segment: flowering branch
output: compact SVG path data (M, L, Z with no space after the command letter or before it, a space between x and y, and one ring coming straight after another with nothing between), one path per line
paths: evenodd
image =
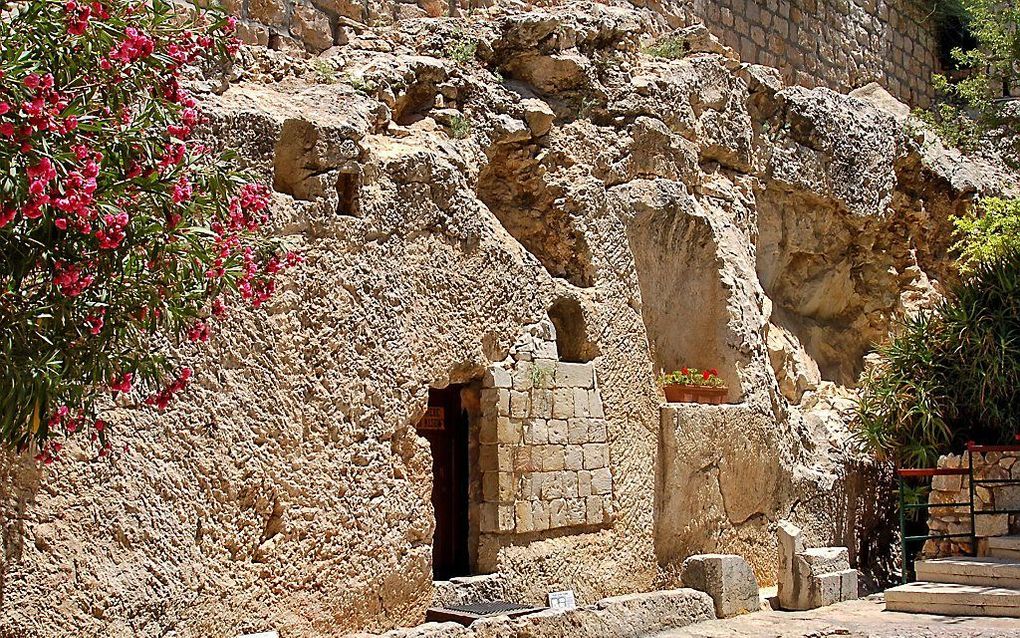
M166 0L148 2L30 0L16 6L13 19L0 19L0 374L0 442L20 450L33 445L40 461L51 462L60 450L59 439L88 429L103 455L110 450L108 423L97 417L96 403L102 396L135 394L160 411L187 387L193 372L151 349L155 339L207 341L212 320L223 315L230 300L242 300L258 308L273 294L279 270L300 260L259 234L269 218L270 190L235 171L230 154L219 154L192 136L206 121L196 100L180 85L186 66L230 59L236 51L232 19L201 11L184 16Z

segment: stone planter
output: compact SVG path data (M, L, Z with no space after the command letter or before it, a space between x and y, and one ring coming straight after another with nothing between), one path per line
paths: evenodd
M710 387L669 384L663 386L664 391L667 402L674 403L694 403L720 405L727 394L728 389L724 387L720 388Z

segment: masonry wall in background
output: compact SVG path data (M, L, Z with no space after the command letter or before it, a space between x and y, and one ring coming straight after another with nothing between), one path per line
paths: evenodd
M738 52L742 61L757 63L782 69L786 83L812 87L821 86L844 92L876 80L901 101L916 106L927 106L932 96L931 75L940 70L937 39L933 24L923 4L914 0L725 0L696 0L693 11L726 44Z
M845 92L876 80L898 99L915 106L927 106L932 96L931 75L939 70L937 38L927 10L918 0L670 0L655 3L633 0L629 3L647 9L649 20L660 31L701 21L726 44L738 52L742 61L780 68L787 83L811 87L822 86ZM380 25L398 20L468 14L500 1L464 0L225 0L226 9L241 18L240 34L244 40L274 48L321 52L336 44L343 44L358 31L360 25ZM533 4L564 4L554 1Z

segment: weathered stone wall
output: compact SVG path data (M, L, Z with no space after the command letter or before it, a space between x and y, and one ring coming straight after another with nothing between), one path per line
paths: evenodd
M533 327L515 344L507 361L487 371L481 392L482 414L479 461L483 501L479 526L482 534L501 533L525 534L559 528L600 525L611 519L613 496L605 415L593 363L560 362L553 323L549 320ZM481 564L495 563L482 556Z
M910 105L927 106L933 94L931 76L940 70L937 54L938 46L933 22L927 17L931 10L916 0L779 0L773 3L754 0L695 0L694 12L727 45L738 51L742 60L780 68L787 83L808 86L823 86L844 92L876 80L893 95Z
M940 70L934 26L929 17L930 9L916 0L786 0L764 3L759 0L680 0L651 3L632 0L631 5L646 7L651 28L661 33L666 27L701 21L744 61L780 68L787 83L845 91L876 81L896 97L911 105L926 106L932 96L931 75ZM304 48L316 54L357 35L358 24L381 24L397 20L452 15L466 15L478 10L496 12L502 3L470 0L419 0L368 2L349 0L229 0L226 8L242 17L242 36L246 41L294 50Z
M87 444L69 441L63 462L41 468L28 457L6 457L0 467L3 562L0 632L28 635L223 637L275 628L289 638L318 638L419 623L433 600L433 460L428 442L415 431L433 389L463 383L478 436L473 474L478 570L502 573L499 587L521 602L542 603L550 590L574 589L581 604L674 583L674 570L690 555L713 550L747 555L762 583L774 581L775 526L780 518L802 525L809 544L860 547L861 519L875 498L853 470L859 454L848 442L849 384L869 343L887 332L896 316L926 297L948 265L950 216L964 211L974 193L997 193L1017 180L909 133L897 117L863 100L822 89L784 86L777 72L710 52L667 62L640 54L643 13L585 2L486 22L408 20L363 30L340 55L309 61L265 48L246 49L231 76L198 83L210 140L231 148L274 190L274 229L306 256L265 309L231 313L208 343L180 347L197 372L187 394L164 415L118 404L108 416L118 452L112 460L94 459ZM687 360L720 369L737 406L663 406L657 373ZM447 50L468 27L492 44L484 64L423 53ZM592 494L582 487L582 472L592 473Z
M1020 479L1020 453L1002 452L975 453L966 452L962 455L947 455L939 458L937 467L950 469L969 468L971 455L973 459L974 476L978 479ZM1020 485L992 485L975 486L975 511L1020 509ZM969 507L934 507L929 510L928 526L932 534L968 534L972 531ZM965 475L933 477L928 504L967 503L970 499L969 479ZM1014 514L977 515L974 522L974 534L979 537L999 536L1020 533L1020 515ZM972 550L971 543L968 539L945 539L926 542L922 552L929 556L949 556L967 554Z

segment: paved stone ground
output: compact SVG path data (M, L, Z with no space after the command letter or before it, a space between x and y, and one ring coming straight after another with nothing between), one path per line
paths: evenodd
M806 612L758 612L730 619L707 622L660 634L654 638L824 638L832 636L846 636L857 638L1020 638L1020 619L1007 618L953 617L885 612L884 599L879 595Z

